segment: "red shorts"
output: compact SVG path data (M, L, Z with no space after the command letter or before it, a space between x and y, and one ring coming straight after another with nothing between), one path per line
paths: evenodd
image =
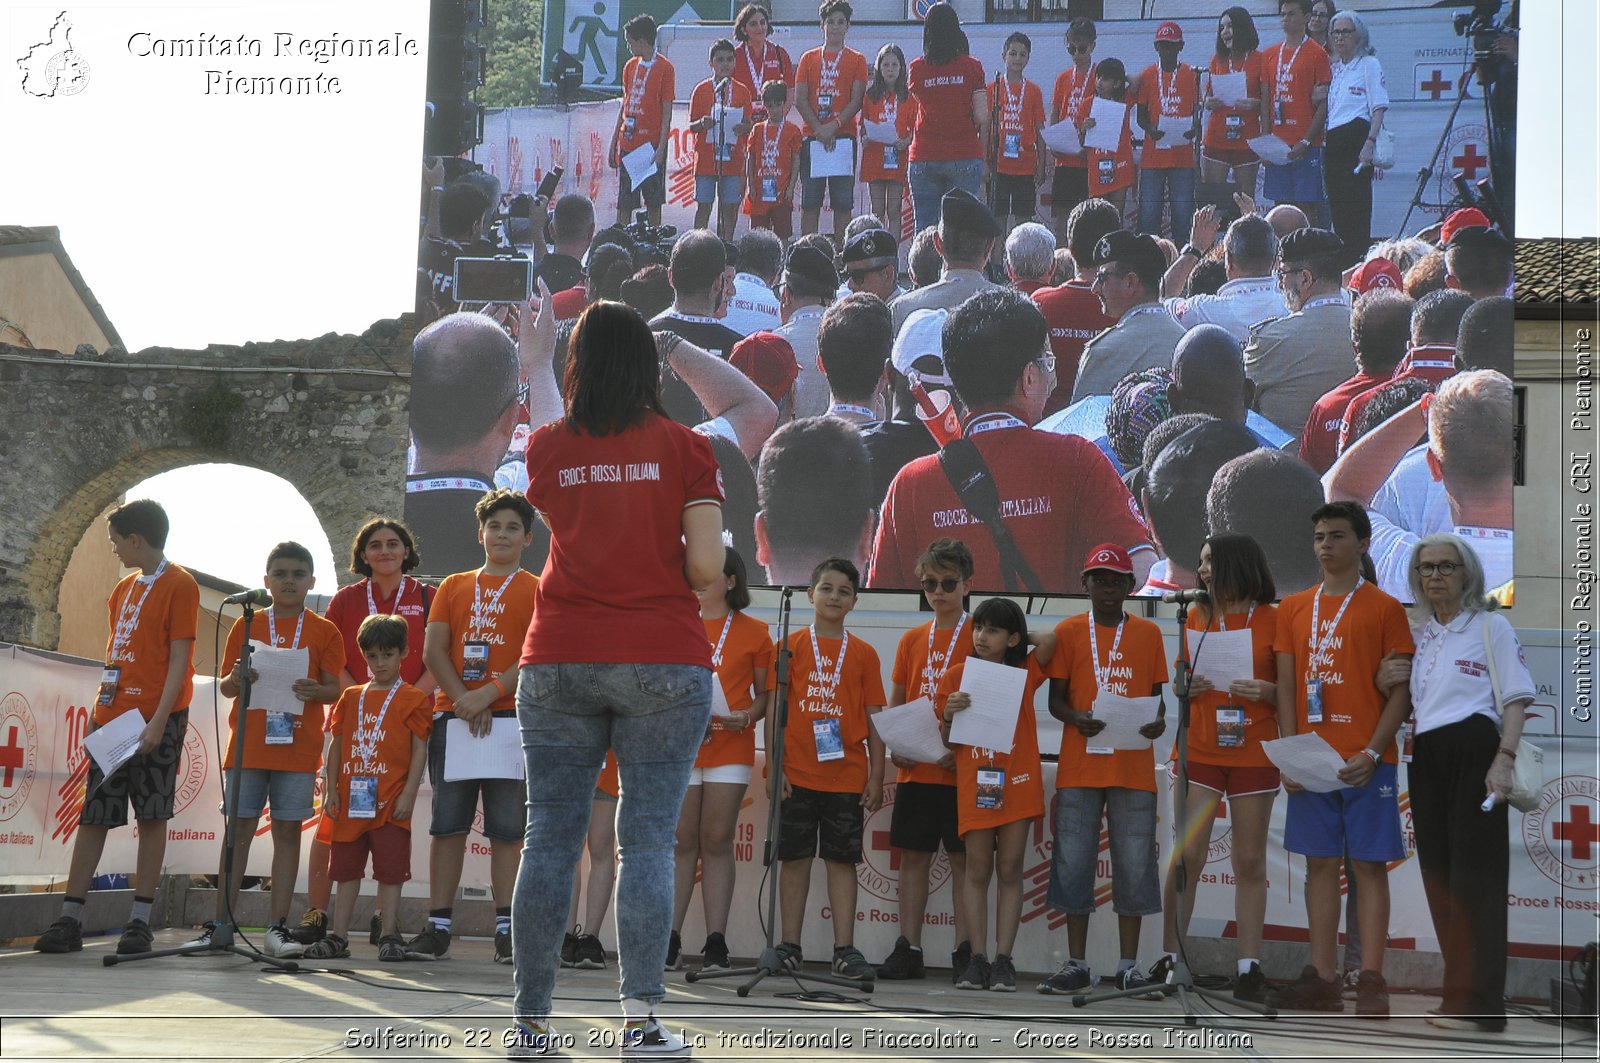
M1188 766L1189 782L1229 797L1235 797L1266 793L1276 793L1280 788L1280 773L1275 767L1227 766L1189 761Z
M401 884L410 878L411 835L409 830L391 823L385 823L351 841L336 841L332 843L329 870L330 879L335 883L363 879L369 852L372 859L373 877L377 882L387 884Z

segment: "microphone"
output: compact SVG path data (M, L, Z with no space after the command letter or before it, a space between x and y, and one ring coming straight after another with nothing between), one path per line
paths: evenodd
M1203 589L1195 589L1164 593L1159 600L1170 604L1177 603L1187 603L1209 602L1209 593Z
M226 605L247 604L260 607L268 607L272 605L272 599L270 593L264 589L257 588L237 593L224 598L222 604Z

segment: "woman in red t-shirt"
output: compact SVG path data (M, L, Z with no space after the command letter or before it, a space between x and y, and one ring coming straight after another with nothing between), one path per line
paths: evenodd
M1235 189L1253 197L1260 160L1248 144L1249 140L1260 135L1261 70L1258 33L1251 14L1242 7L1230 7L1219 17L1215 51L1202 86L1203 106L1209 114L1202 136L1202 180L1209 184L1225 183L1231 168ZM1228 104L1217 96L1216 78L1227 75L1243 75L1245 97Z
M909 177L917 232L939 223L943 194L959 187L982 200L985 149L989 118L984 70L980 61L970 55L970 44L953 7L935 3L924 21L924 55L910 62L907 89L917 105L916 124L909 150Z
M751 113L747 120L751 126L766 119L767 111L762 99L762 89L768 81L777 80L784 82L792 92L795 80L795 65L788 52L780 45L770 40L771 16L766 4L748 3L742 7L734 18L733 29L736 46L732 77L749 91L752 100Z
M1231 829L1238 969L1234 995L1241 1000L1263 1003L1265 986L1259 962L1266 903L1266 841L1272 806L1279 789L1279 774L1263 751L1263 743L1278 737L1275 703L1277 675L1273 644L1278 619L1273 603L1276 591L1262 546L1245 534L1219 534L1204 541L1196 574L1211 598L1190 612L1184 636L1192 663L1185 818L1176 837L1183 850L1187 886L1181 913L1176 898L1177 863L1168 870L1163 907L1164 947L1170 956L1177 952L1177 926L1187 928L1219 805L1226 798ZM1254 678L1235 681L1220 691L1207 677L1206 642L1224 632L1249 631Z
M886 44L878 50L862 111L866 123L893 124L897 139L891 144L875 141L864 134L860 178L868 183L871 212L879 218L885 230L898 236L903 228L903 199L909 160L907 155L918 113L917 103L909 96L907 68L903 52L896 44Z

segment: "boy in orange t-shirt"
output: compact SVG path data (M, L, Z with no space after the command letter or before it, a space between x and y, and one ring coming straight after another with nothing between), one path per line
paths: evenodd
M793 195L798 158L803 143L800 129L786 120L790 109L790 90L782 81L767 82L762 91L762 100L769 117L753 127L747 143L748 179L746 205L753 228L767 228L786 240L793 234Z
M609 164L618 171L617 225L628 224L632 212L644 202L650 226L660 226L665 193L665 173L668 162L673 101L675 97L675 67L656 50L657 24L649 14L641 14L629 19L622 29L632 57L625 64L621 80L623 96L608 155ZM632 152L646 145L654 147L654 170L635 187L622 160Z
M127 824L130 802L139 828L133 909L116 950L121 955L149 952L154 937L147 923L159 881L167 837L166 822L174 816L176 781L193 689L192 651L199 607L199 589L192 576L163 555L170 523L164 509L154 500L136 500L114 510L108 517L110 545L122 566L139 570L121 579L108 600L110 631L106 663L93 713L93 731L134 710L145 720L135 757L107 777L91 757L61 916L35 941L34 949L48 954L82 950L82 914L88 889L110 829Z
M1276 136L1289 148L1287 164L1267 163L1263 184L1264 196L1276 203L1288 203L1300 207L1312 220L1318 216L1318 206L1327 201L1323 173L1323 138L1327 116L1327 98L1332 78L1331 64L1325 49L1306 35L1311 0L1279 0L1278 9L1286 40L1261 52L1261 120L1263 132Z
M1018 224L1034 219L1038 188L1044 182L1049 154L1041 135L1046 121L1041 87L1023 76L1031 55L1031 40L1025 33L1015 32L1006 37L1003 49L1005 77L988 84L988 108L998 122L989 159L994 196L991 205L993 214L1007 233ZM997 241L992 261L996 266L1003 263L1003 241Z
M779 713L784 720L782 771L771 780L782 807L778 849L782 940L776 949L784 966L796 969L803 963L801 941L813 858L820 852L825 864L834 943L832 973L871 984L876 973L853 943L857 898L857 865L861 861L864 813L878 810L883 798L884 746L869 718L885 705L878 655L866 641L850 639L843 620L857 602L859 574L852 561L831 557L815 567L807 594L814 607L814 623L789 638L791 661L788 709ZM766 749L773 749L773 716L768 714Z
M408 625L402 617L376 614L361 622L357 638L372 679L366 684L345 689L334 707L330 729L331 742L324 766L325 812L334 822L329 877L338 885L332 924L326 937L306 947L305 958L325 959L349 956L348 933L369 853L383 922L378 959L387 962L407 960L406 944L397 927L401 885L410 877L411 819L427 753L427 740L432 726L430 698L401 679L398 672L406 651Z
M1170 201L1172 239L1179 244L1189 241L1194 210L1197 132L1198 72L1177 59L1184 45L1182 29L1176 22L1166 21L1157 28L1154 45L1159 61L1141 71L1136 99L1137 122L1144 133L1144 147L1140 162L1138 231L1151 235L1160 235L1163 201Z
M697 134L695 177L696 229L708 228L714 204L718 210L718 235L728 240L733 236L744 191L746 137L750 130L751 92L732 77L735 55L733 42L720 37L711 45L710 60L713 76L699 83L692 92L690 103L690 129ZM719 131L715 110L723 108L726 116Z
M307 651L306 677L295 681L293 691L302 706L299 714L246 705L232 875L227 906L219 889L215 918L191 944L211 946L215 926L236 909L238 894L260 815L270 804L273 847L271 917L262 948L269 956L294 957L303 954L304 945L291 939L286 926L299 868L302 824L314 814L314 783L322 761L324 710L340 693L338 677L346 662L342 635L334 623L305 608L305 598L315 584L312 554L297 542L283 542L271 549L263 583L272 596L272 605L255 615L248 634L253 644L288 651ZM224 759L224 816L234 810L227 788L233 777L235 733L239 725L245 626L242 617L229 632L225 653L225 675L218 685L221 695L234 699L229 719L230 733ZM227 854L224 846L218 881L225 881ZM258 679L257 668L251 667L250 681Z
M1161 912L1155 840L1156 799L1154 749L1114 749L1096 745L1094 739L1106 726L1092 712L1102 693L1130 698L1159 697L1169 674L1160 628L1152 621L1128 615L1122 606L1134 587L1133 565L1124 548L1105 543L1091 550L1083 566L1084 585L1091 599L1091 612L1068 618L1055 628L1057 647L1049 665L1051 714L1063 723L1053 814L1055 838L1047 903L1067 916L1069 959L1055 974L1038 985L1039 992L1082 992L1094 983L1086 958L1088 921L1096 906L1094 888L1102 815L1109 829L1113 907L1117 914L1120 955L1117 988L1124 991L1150 985L1136 964L1142 917ZM1153 741L1165 732L1165 704L1160 702L1154 720L1140 727L1140 736Z

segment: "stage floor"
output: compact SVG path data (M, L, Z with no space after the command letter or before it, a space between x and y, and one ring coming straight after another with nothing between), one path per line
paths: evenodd
M7 1060L244 1060L505 1058L501 1043L510 1009L511 968L492 964L490 941L458 938L447 961L380 964L364 937L352 945L353 956L289 975L231 956L176 957L105 967L101 960L114 952L115 936L89 939L81 953L48 957L21 946L0 950L0 1058ZM1506 1033L1490 1038L1436 1030L1421 1019L1437 997L1395 993L1388 1022L1343 1015L1286 1015L1271 1021L1201 1002L1199 1025L1186 1027L1178 1002L1117 1001L1075 1009L1067 997L1035 994L1036 974L1019 977L1020 993L955 991L940 970L924 981L880 982L871 996L843 989L838 1002L804 1002L787 997L799 988L791 978L770 978L741 1000L734 979L686 985L681 973L667 974L668 998L658 1015L697 1043L696 1059L1093 1060L1345 1060L1349 1059L1488 1060L1595 1059L1595 1037L1530 1011L1512 1016ZM609 971L562 971L558 985L556 1030L573 1043L558 1059L616 1059L617 974ZM169 929L156 934L157 949L182 944L194 932Z

